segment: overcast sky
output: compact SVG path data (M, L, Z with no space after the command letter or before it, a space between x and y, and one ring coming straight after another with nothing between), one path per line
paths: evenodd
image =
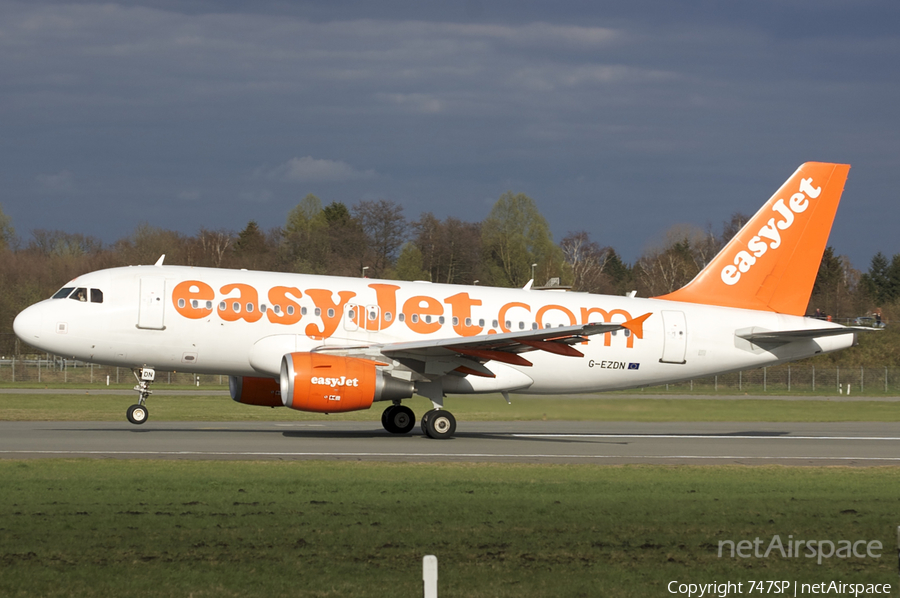
M110 243L145 223L194 235L200 227L239 230L252 218L266 228L283 225L288 210L310 191L327 203L385 198L402 204L409 220L426 211L473 221L483 219L503 191L522 192L535 199L558 240L570 231L585 230L599 243L612 245L630 262L675 222L716 229L736 210L752 214L803 161L850 162L852 168L830 242L864 271L875 252L900 253L900 35L900 2L853 0L555 2L286 1L11 2L0 0L0 204L25 242L36 227L86 233Z

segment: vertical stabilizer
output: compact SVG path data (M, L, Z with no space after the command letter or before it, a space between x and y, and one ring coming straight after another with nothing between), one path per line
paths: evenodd
M657 299L769 311L803 316L808 303L850 166L839 164L809 162L801 166L708 265L687 286Z

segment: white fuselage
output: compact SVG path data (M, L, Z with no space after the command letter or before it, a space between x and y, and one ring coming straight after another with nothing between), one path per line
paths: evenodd
M600 391L658 384L790 361L851 346L856 339L853 333L798 341L765 348L735 336L739 332L817 329L832 326L817 320L766 312L661 300L560 292L172 266L138 266L105 270L83 275L65 286L86 290L88 298L48 299L26 309L15 321L16 334L31 345L54 354L97 363L135 368L277 378L283 354L310 351L325 347L352 347L463 336L473 336L595 322L623 322L649 312L640 338L626 330L596 335L575 346L585 357L562 356L538 350L526 354L533 367L487 363L497 374L497 379L466 377L471 383L444 384L447 393L504 390L540 394ZM102 301L90 301L91 289L102 290Z

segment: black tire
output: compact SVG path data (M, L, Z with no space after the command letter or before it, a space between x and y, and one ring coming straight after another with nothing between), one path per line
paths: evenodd
M136 425L140 425L146 422L149 417L149 412L145 406L136 404L129 407L126 413L129 422Z
M430 438L437 439L447 439L452 437L456 429L456 421L454 416L448 411L440 409L431 412L426 421L426 433Z
M389 432L395 434L405 434L412 430L415 424L415 416L412 410L405 406L399 405L387 409L386 424L385 429Z
M437 409L431 409L423 414L420 424L421 432L430 438L428 431L427 422L429 418Z
M385 430L390 431L389 426L389 422L390 412L397 406L393 405L389 405L383 412L381 417L381 421L382 425Z

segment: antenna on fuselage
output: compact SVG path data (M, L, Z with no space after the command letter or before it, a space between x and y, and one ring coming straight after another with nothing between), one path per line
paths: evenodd
M165 254L162 254L161 256L154 265L157 266L163 266L163 263L165 258Z

